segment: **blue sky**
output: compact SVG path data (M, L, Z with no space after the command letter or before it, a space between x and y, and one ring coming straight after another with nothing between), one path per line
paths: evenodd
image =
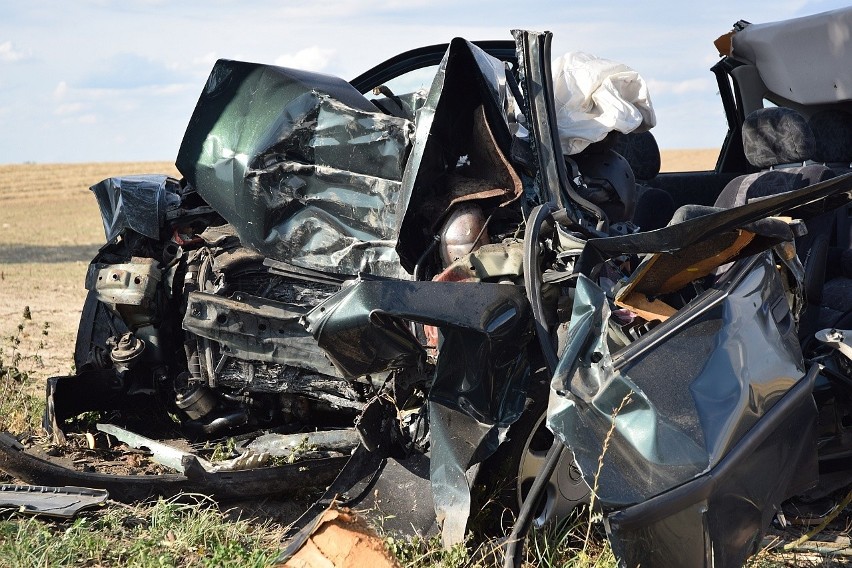
M457 36L473 39L509 39L512 27L554 32L554 57L566 51L580 50L630 65L648 81L659 124L654 131L662 149L718 147L724 134L724 122L710 66L719 58L711 42L741 18L758 24L845 7L845 2L789 0L747 2L724 0L696 4L673 0L614 2L541 1L355 0L291 0L240 2L233 0L78 0L74 1L0 0L0 163L174 160L186 125L208 73L217 58L245 60L309 69L351 78L396 53L424 45L446 42Z

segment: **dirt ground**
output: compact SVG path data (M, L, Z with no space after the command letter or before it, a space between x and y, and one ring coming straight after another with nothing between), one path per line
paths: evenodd
M21 354L29 357L22 362L22 369L39 378L68 373L72 370L72 353L80 311L85 297L84 280L88 264L104 240L103 227L94 197L88 188L106 177L145 173L161 173L178 176L173 164L166 162L142 162L138 163L40 164L0 165L0 346L8 356L16 335L22 340L18 348ZM674 150L662 152L663 170L674 171L712 169L716 159L716 150ZM23 312L28 306L32 320L23 320ZM25 323L22 332L16 328ZM44 324L49 325L44 336Z

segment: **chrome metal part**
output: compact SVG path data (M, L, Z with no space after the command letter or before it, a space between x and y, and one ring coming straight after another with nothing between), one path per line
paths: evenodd
M215 395L205 385L194 385L191 389L186 392L178 393L175 401L177 406L186 413L190 419L197 420L206 416L215 409L216 405Z
M837 350L852 363L852 330L843 330L830 328L821 330L815 334L816 339Z
M489 242L485 218L481 207L475 204L462 203L454 208L440 230L441 244L440 251L443 264L445 268L458 259L474 251L481 246Z
M90 265L86 280L86 289L96 292L99 301L112 305L122 305L145 306L150 304L154 299L161 276L161 272L157 267L157 261L152 258L134 258L132 263L104 265Z

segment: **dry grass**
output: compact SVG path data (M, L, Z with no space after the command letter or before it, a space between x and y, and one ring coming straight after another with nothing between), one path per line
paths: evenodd
M103 229L95 200L88 187L108 177L144 173L163 173L178 176L174 165L167 162L142 162L137 163L51 164L0 165L0 260L0 264L11 262L49 262L60 256L52 250L61 247L74 247L79 260L89 260L78 247L88 246L92 252L104 241Z

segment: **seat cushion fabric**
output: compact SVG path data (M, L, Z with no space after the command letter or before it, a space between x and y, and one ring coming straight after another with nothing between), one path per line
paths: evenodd
M773 107L755 110L746 117L742 130L744 151L748 162L759 168L768 168L776 165L803 162L811 158L815 147L815 138L805 118L795 110L778 107Z
M831 164L844 164L848 167L852 160L852 114L838 109L829 109L816 112L810 118L808 122L815 139L815 148L811 159L816 162Z
M618 136L612 149L623 156L630 165L637 180L644 182L651 180L659 174L661 165L660 151L654 135L649 131L639 133L633 132Z
M742 205L753 199L775 195L802 188L834 177L834 171L820 164L815 164L806 166L759 172L738 177L727 184L716 200L715 207L729 208Z

